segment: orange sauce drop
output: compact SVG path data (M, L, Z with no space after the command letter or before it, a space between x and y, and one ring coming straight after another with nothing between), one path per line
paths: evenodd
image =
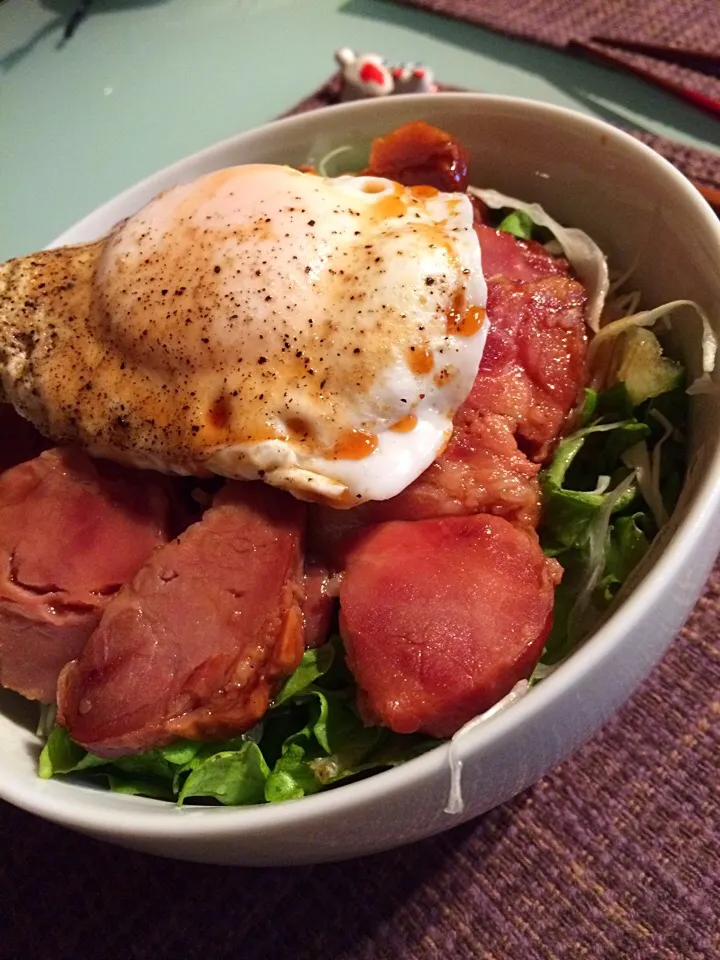
M486 318L486 311L484 307L472 305L457 307L458 296L457 293L447 319L447 332L453 334L465 337L473 336L481 329Z
M407 360L408 366L412 373L419 375L427 374L433 369L434 363L434 358L427 345L423 344L407 349Z
M411 432L417 425L417 416L413 414L410 414L392 424L389 429L394 432L405 433Z
M332 459L342 459L359 460L370 456L378 446L378 436L353 429L341 437L333 447L331 455Z
M434 187L427 185L417 185L411 187L410 190L411 195L416 198L429 198L438 195L439 191Z
M390 195L382 197L371 208L374 217L381 220L403 216L407 210L407 206L404 200L398 195Z
M297 440L309 438L312 434L311 426L302 416L290 417L286 422L287 431L293 439Z
M433 379L436 386L441 387L448 384L453 378L456 372L455 368L449 367L445 367L438 372Z
M207 416L208 424L219 430L227 428L230 422L232 410L231 403L228 397L222 395L214 403L209 410Z

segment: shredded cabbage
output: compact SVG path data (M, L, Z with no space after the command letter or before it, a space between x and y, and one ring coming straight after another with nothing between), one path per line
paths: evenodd
M652 451L651 462L651 479L653 487L657 494L660 503L664 503L660 491L662 447L669 438L675 434L678 440L682 440L680 433L660 410L654 409L650 411L650 415L662 425L664 430L663 434L654 447Z
M536 225L547 228L557 240L566 256L585 286L588 294L588 325L595 331L599 330L600 320L610 284L606 257L596 243L584 232L576 228L565 228L546 213L538 203L530 203L507 196L493 189L480 189L469 186L468 193L477 197L491 209L511 208L523 211L528 214Z
M598 360L600 350L618 336L632 327L651 327L661 319L667 319L674 310L681 307L688 307L695 311L701 322L702 333L701 337L702 355L701 367L702 373L687 389L688 394L713 393L719 390L720 386L710 379L715 368L718 350L718 340L707 315L697 302L688 300L675 300L652 309L638 312L618 319L602 327L591 340L588 351L588 362L590 369L599 368L601 377L603 365Z
M41 704L37 728L35 735L43 740L47 739L55 724L57 712L57 708L55 704Z
M655 478L655 473L646 442L642 440L624 452L622 458L624 464L634 470L641 493L650 510L659 529L668 521L669 517L663 501L659 486L659 477Z
M584 581L581 586L575 603L568 616L568 634L579 636L583 618L590 604L593 592L602 575L605 564L606 546L610 519L617 501L635 484L635 473L633 472L606 495L606 499L592 523L589 533L589 555Z
M354 151L352 147L348 145L343 145L335 149L324 155L318 163L317 169L319 174L324 177L329 177L333 175L330 171L329 167L335 159L343 154Z
M520 680L507 695L482 714L474 718L460 728L454 735L449 743L448 756L450 775L450 784L448 798L444 812L453 815L460 815L464 810L464 801L462 795L462 776L463 762L459 757L457 751L457 744L481 723L493 716L503 711L523 697L531 687L527 680Z

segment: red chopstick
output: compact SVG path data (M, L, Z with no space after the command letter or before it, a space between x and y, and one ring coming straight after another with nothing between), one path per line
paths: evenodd
M615 66L624 68L648 81L669 91L681 98L715 115L720 117L720 101L671 80L657 75L651 71L617 58L612 53L585 41L573 40L568 45L568 50L575 50L590 55Z
M716 214L720 217L720 189L703 184L693 180L690 181L701 194L711 207Z
M653 43L627 40L601 36L589 36L587 42L601 45L627 52L636 53L667 63L678 65L712 77L720 77L720 53Z

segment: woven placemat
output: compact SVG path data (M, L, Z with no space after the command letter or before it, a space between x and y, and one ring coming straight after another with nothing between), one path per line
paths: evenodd
M0 803L0 960L73 960L80 957L131 960L322 960L579 960L583 958L701 960L720 957L717 890L720 885L720 822L718 798L718 761L720 753L720 563L685 628L647 682L611 722L574 757L515 800L473 822L411 847L354 862L311 867L257 870L175 863L117 849L73 834ZM297 107L296 111L327 103L338 95L337 77Z
M400 3L469 22L501 32L561 49L583 50L633 71L647 73L660 83L672 83L720 102L720 78L592 41L595 37L682 47L686 49L720 54L720 4L715 0L394 0Z

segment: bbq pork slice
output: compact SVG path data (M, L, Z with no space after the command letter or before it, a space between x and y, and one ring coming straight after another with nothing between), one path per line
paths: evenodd
M500 278L517 281L533 281L552 276L569 276L569 265L567 260L561 257L555 257L537 242L521 240L508 232L495 229L485 224L476 224L475 229L481 248L483 273L487 279Z
M445 738L505 696L518 681L528 677L539 659L551 624L554 586L559 581L561 567L543 555L536 536L496 516L479 516L381 524L364 534L351 551L340 591L340 631L346 647L348 663L360 688L359 707L367 722L385 725L399 733L421 732Z
M35 459L9 469L0 476L0 684L33 699L54 703L58 676L63 666L79 655L99 621L102 611L123 583L132 578L154 549L168 540L169 508L165 480L155 474L94 462L74 447L47 451Z
M277 682L298 667L303 651L302 597L303 593L302 545L305 521L305 505L280 491L258 483L230 483L223 488L201 520L155 554L109 605L80 659L64 670L59 683L59 722L68 728L72 739L99 756L110 758L141 752L177 739L220 740L247 730L263 716Z

